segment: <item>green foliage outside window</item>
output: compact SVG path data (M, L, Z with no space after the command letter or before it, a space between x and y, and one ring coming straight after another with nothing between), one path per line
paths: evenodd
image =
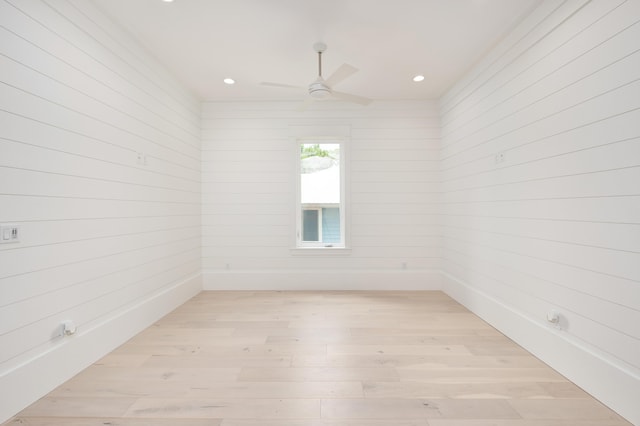
M328 157L334 159L330 152L321 148L319 144L308 145L301 145L301 159L304 159L312 157Z

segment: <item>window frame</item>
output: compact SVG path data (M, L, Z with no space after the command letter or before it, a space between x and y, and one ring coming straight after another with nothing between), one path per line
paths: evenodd
M348 235L349 237L348 211L347 176L348 148L347 138L343 136L305 136L295 138L295 189L296 198L295 207L295 214L294 245L291 253L295 255L306 254L320 254L324 255L339 254L350 254ZM307 144L338 144L340 148L340 202L339 206L340 218L340 243L308 242L302 241L302 217L303 205L301 201L301 157L300 159L301 146ZM323 205L319 204L315 204L308 207L310 209L320 209L319 219L321 219ZM319 230L322 230L320 223Z

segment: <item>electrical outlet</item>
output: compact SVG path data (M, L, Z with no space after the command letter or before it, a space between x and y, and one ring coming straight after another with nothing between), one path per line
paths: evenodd
M558 324L560 320L560 315L557 311L553 310L551 310L547 312L547 321L553 324Z
M74 321L70 320L63 320L61 324L62 336L69 336L74 335L77 331L77 326Z
M6 224L2 224L0 227L0 244L12 243L16 243L20 242L20 228L16 225Z

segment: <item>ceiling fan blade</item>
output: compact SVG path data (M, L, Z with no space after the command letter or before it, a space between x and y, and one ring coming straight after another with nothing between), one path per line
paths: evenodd
M372 102L372 99L367 98L351 94L340 92L332 91L332 95L336 98L342 100L355 103L366 106Z
M283 88L293 89L302 90L306 90L306 88L305 87L289 85L285 84L266 82L261 82L260 84L264 86L276 87Z
M351 65L345 63L338 68L332 75L325 80L325 83L330 87L332 87L344 80L359 70Z

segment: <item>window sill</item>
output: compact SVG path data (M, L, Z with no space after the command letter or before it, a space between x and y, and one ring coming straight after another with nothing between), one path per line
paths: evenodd
M344 247L305 247L301 248L291 248L290 251L291 255L296 256L316 256L320 257L325 256L347 256L351 254L351 249Z

